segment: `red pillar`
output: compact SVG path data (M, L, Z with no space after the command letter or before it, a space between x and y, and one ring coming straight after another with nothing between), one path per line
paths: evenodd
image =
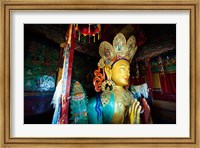
M66 86L65 90L66 89L64 97L61 99L62 103L61 116L59 120L59 124L68 124L68 119L69 121L68 117L69 107L70 100L69 102L70 93L70 89L72 73L72 69L74 53L74 45L75 47L74 38L73 31L76 31L73 28L72 24L70 24L69 27L68 37L67 41L67 45L68 47L70 43L71 45L69 52L69 57L68 70L67 68L68 74L66 82Z
M70 102L68 98L70 97L71 79L72 77L72 68L73 64L74 52L74 47L75 43L74 38L74 32L72 32L76 30L73 28L75 26L70 26L72 27L71 30L72 31L71 34L71 46L69 55L69 59L68 72L68 76L66 84L67 83L66 87L67 85L66 91L66 99L67 99L66 101L67 102L66 105L67 105L66 108L66 112L65 110L66 115L65 117L64 124L68 124L68 119L69 121L68 117L69 109L69 104Z
M149 93L152 97L153 95L152 91L153 87L153 84L152 75L150 62L150 58L145 58L145 62L146 74L146 80L148 85L149 91Z

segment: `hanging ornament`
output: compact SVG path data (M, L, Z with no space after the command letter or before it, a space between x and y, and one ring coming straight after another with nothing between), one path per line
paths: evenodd
M88 34L90 34L90 23L88 26Z
M98 41L100 38L101 26L99 23L98 25L97 25L99 29L98 36Z
M76 31L77 31L84 36L88 36L89 41L87 42L90 43L90 37L93 36L94 36L94 40L93 40L95 43L95 35L98 34L98 41L100 38L101 25L99 24L80 24L78 25L77 23L76 27ZM80 42L80 38L79 36L79 40Z
M78 40L80 41L80 38L81 34L82 33L78 32L79 36Z
M164 68L163 61L161 57L161 56L158 57L158 61L160 72L160 74L162 75L166 74L164 72Z
M75 29L77 32L78 28L78 24L77 23Z
M76 37L76 25L74 23L73 28L73 33L75 39Z
M139 79L139 74L140 76L139 71L139 67L137 62L136 64L136 78Z

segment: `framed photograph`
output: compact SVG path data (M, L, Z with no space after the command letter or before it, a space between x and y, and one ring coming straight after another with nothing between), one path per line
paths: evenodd
M198 98L199 62L199 2L194 0L188 2L176 1L128 1L98 1L49 1L45 0L39 1L18 1L14 0L8 1L1 0L1 7L1 63L1 90L0 123L1 147L28 147L32 145L36 147L50 147L63 146L74 147L81 146L100 147L104 146L113 147L123 147L127 146L134 147L161 147L172 146L199 147L199 103ZM84 121L80 124L73 123L80 123L80 110L72 106L68 107L69 120L55 120L63 117L62 107L58 118L55 114L56 110L52 104L60 81L64 79L72 88L73 92L78 91L76 95L80 93L80 88L84 88L88 99L97 93L90 88L94 85L93 73L94 69L101 66L103 59L105 65L111 61L104 48L114 48L113 52L120 60L131 61L133 57L119 50L128 49L134 42L134 36L136 40L137 52L133 52L134 59L130 66L130 79L127 78L131 94L137 99L136 86L146 82L148 86L148 95L154 97L145 97L151 111L151 124L145 124L145 116L141 109L140 124L127 124L123 116L124 124L98 124L100 115L104 116L101 112L91 113L92 118L97 114L98 123L95 118L95 124L89 124ZM61 76L65 71L66 61L68 68L68 77ZM62 97L68 101L77 98L74 92L74 96ZM125 45L118 46L118 40L125 38ZM69 49L69 61L63 55L68 55L65 48ZM106 78L109 78L109 72L105 71ZM113 123L119 118L112 118ZM100 41L108 41L103 45ZM74 80L78 80L82 86L78 82L72 83ZM70 91L69 85L64 87ZM108 53L111 58L113 53ZM74 57L70 56L72 51ZM78 85L73 89L74 84ZM101 101L106 104L106 100ZM118 48L124 46L127 48Z

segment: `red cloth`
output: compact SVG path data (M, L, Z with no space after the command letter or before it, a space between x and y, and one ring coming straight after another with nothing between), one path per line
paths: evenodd
M176 94L176 73L171 73L173 74L169 74L165 75L167 76L166 79L167 77L167 81L168 93L171 94Z
M160 79L162 91L163 94L176 94L176 73L172 73L170 74L160 75Z
M167 84L166 79L166 75L160 75L160 80L162 92L164 94L168 92Z

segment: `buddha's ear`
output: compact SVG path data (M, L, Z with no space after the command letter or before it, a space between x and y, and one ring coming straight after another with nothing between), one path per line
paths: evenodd
M108 80L111 80L111 74L112 76L111 70L111 66L110 65L106 65L105 68L105 72Z

